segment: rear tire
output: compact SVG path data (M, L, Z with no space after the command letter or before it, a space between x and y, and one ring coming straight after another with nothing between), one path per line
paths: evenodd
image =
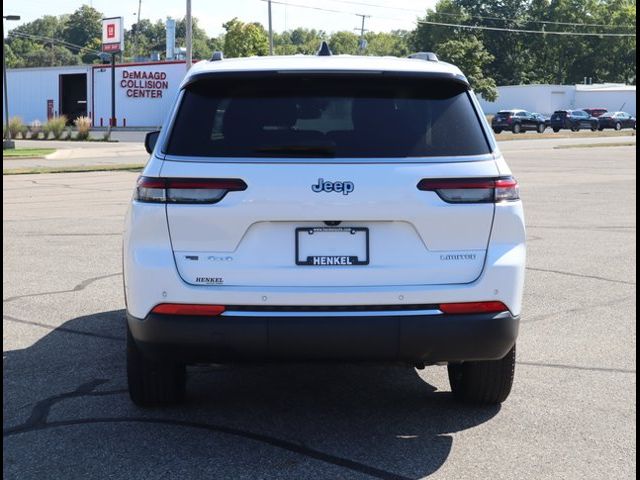
M186 379L186 371L185 366L174 362L152 360L145 357L136 344L127 325L127 374L129 393L130 397L134 404L143 407L161 405L168 405L180 403L184 398Z
M614 127L616 131L618 131L622 129L622 127L621 123L617 122Z
M598 128L597 125L593 125L592 123L591 130L593 132L597 131Z
M517 134L521 133L521 125L517 123L515 124L514 124L512 128L512 132L515 134Z
M558 133L560 130L560 128L553 128L553 132L556 133Z
M537 128L537 132L541 134L546 130L546 126L543 124L539 124Z
M574 132L578 132L580 129L578 125L577 124L575 125L571 125L571 131Z
M500 134L502 131L502 129L500 128L493 128L494 133L496 134Z
M515 369L515 353L516 349L515 345L503 359L492 361L472 361L459 364L450 364L448 368L449 380L454 397L465 402L483 404L498 404L504 402L510 394L513 382Z

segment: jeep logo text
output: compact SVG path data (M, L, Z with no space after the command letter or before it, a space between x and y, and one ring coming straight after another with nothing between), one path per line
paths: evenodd
M355 187L353 183L349 181L345 182L336 181L336 182L325 181L323 178L319 178L317 184L311 186L312 190L317 193L322 192L337 192L346 195L354 191Z

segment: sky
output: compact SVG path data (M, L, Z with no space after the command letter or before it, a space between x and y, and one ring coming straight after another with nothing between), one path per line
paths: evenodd
M281 31L298 27L313 28L330 32L345 30L353 31L361 27L362 18L356 14L369 15L365 20L365 28L374 31L389 31L397 29L412 30L415 26L415 21L418 16L423 16L427 8L433 8L437 0L273 0L272 9L272 22L274 31ZM21 21L6 22L7 30L45 15L59 15L72 12L83 4L89 4L108 17L124 16L125 28L129 29L136 20L139 0L4 0L3 5L3 15L21 15ZM192 15L196 17L209 36L216 36L224 32L222 24L236 16L243 22L257 21L268 27L268 6L265 0L192 0ZM141 18L153 21L167 17L180 18L186 14L186 0L141 0ZM336 12L323 11L319 9L340 11Z

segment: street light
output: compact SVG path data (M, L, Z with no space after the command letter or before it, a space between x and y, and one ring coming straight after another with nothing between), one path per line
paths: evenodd
M8 92L6 69L6 56L4 38L4 20L15 21L20 20L20 16L14 15L8 15L3 17L2 34L3 56L3 78L4 94L5 116L5 129L6 127L5 137L3 140L3 150L8 149L15 148L15 144L11 139L9 128Z

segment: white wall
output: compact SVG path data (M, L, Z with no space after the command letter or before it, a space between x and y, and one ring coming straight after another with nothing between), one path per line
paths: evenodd
M578 90L576 93L576 103L578 108L586 108L590 107L605 108L609 111L617 111L621 110L636 116L636 93L635 89L623 89L619 90L607 89L599 90L595 89L593 90Z
M509 109L522 109L549 115L559 109L576 109L592 107L601 107L611 111L618 111L624 103L623 111L636 115L636 92L634 87L621 87L592 85L588 86L544 85L519 85L517 86L504 86L498 87L498 99L494 102L488 102L481 97L478 98L485 114L494 115L498 110Z
M7 71L8 99L9 113L10 117L19 116L27 124L37 119L43 123L47 121L47 100L53 100L54 116L59 114L60 104L59 75L87 73L87 99L89 107L91 102L90 91L90 67L86 66L76 67L57 67L12 69Z
M575 86L551 85L519 85L517 86L506 86L498 87L498 99L494 102L488 102L481 97L479 99L482 107L485 113L493 115L499 110L520 109L550 115L553 111L563 108L575 108Z
M118 128L126 123L126 127L158 127L162 125L172 106L178 91L179 86L186 73L185 62L173 63L124 64L116 66L115 78L116 82L116 119ZM108 126L111 113L111 67L101 65L93 67L94 114L93 118L94 126Z

